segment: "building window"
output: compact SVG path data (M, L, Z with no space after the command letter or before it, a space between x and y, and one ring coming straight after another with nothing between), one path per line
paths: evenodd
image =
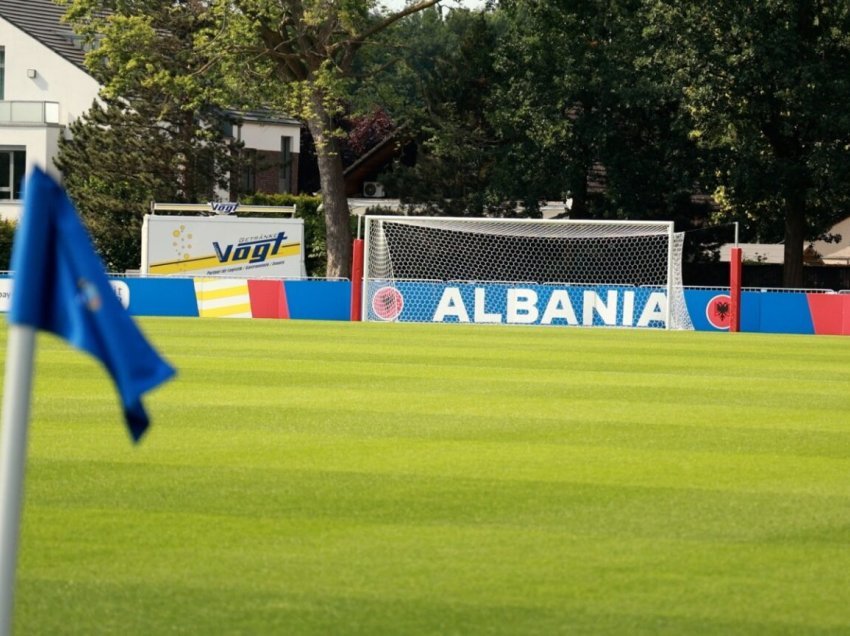
M21 198L21 188L26 169L26 151L22 149L0 149L0 201L5 200L17 200Z
M256 175L257 171L256 166L257 158L255 149L243 149L241 156L240 166L240 192L246 194L252 194L256 192Z
M0 47L0 100L5 100L5 51L4 47Z
M280 164L279 177L279 187L278 191L282 193L288 193L292 191L291 183L292 175L291 139L291 138L286 136L281 136L281 143Z

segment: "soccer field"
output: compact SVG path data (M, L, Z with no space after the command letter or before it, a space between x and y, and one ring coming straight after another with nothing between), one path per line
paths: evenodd
M115 391L99 363L49 335L39 337L16 600L15 633L20 634L572 634L791 634L850 633L850 338L619 330L195 319L143 319L140 325L179 375L145 399L153 425L140 445L133 447L124 428Z

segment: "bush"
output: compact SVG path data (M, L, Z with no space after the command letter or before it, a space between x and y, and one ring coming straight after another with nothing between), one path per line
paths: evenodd
M10 268L10 264L13 240L16 227L16 221L0 220L0 271L8 271Z
M324 216L320 208L321 198L316 196L302 195L258 193L241 197L240 202L245 204L283 206L296 205L296 217L304 220L305 263L308 276L321 277L325 276L327 263L326 234Z

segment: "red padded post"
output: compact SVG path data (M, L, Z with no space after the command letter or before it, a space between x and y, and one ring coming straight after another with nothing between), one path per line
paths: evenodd
M355 239L353 242L351 276L351 303L350 316L352 321L360 321L362 318L361 314L362 300L362 289L364 265L364 243L363 239Z
M730 321L729 332L740 332L741 294L742 266L742 249L739 247L733 247L730 251Z

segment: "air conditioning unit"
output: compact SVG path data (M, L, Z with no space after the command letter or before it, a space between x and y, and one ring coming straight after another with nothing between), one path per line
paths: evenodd
M384 188L381 184L377 182L368 181L363 183L363 193L365 197L370 198L381 198L385 196Z

